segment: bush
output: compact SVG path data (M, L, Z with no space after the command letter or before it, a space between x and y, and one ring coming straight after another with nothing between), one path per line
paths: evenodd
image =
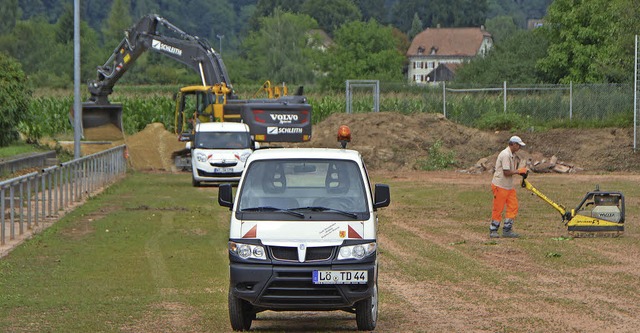
M485 130L501 131L510 130L524 129L528 127L528 118L518 114L511 112L490 112L486 113L476 120L475 126L480 129Z
M426 160L422 160L418 161L418 164L421 169L427 171L445 170L457 165L457 162L455 158L455 153L451 151L449 152L442 152L442 144L443 144L441 140L437 140L428 150L428 157Z
M8 146L19 138L19 134L17 128L19 128L19 124L27 119L29 110L29 101L31 97L31 90L28 88L27 79L18 61L0 52L0 147Z

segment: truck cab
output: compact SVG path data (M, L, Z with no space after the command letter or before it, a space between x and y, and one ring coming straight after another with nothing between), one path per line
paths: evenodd
M203 182L238 182L244 168L247 159L256 147L256 143L252 139L247 125L243 123L221 122L196 123L194 134L191 141L186 144L191 151L192 185L197 187Z
M390 193L388 185L376 184L372 189L364 162L358 151L346 149L302 148L281 148L255 151L248 159L234 199L231 184L220 184L218 201L221 206L228 207L231 212L228 248L230 271L230 281L228 298L230 319L233 330L248 330L257 313L267 310L284 311L314 311L341 310L355 313L358 330L372 330L376 327L378 309L377 210L390 204Z

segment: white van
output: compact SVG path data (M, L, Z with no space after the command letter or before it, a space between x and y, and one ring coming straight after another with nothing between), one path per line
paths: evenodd
M245 123L223 122L196 123L195 133L192 141L187 144L191 151L192 185L197 187L203 182L236 182L240 179L246 160L256 147L249 131L249 127Z
M372 190L362 157L357 151L345 149L299 148L256 150L248 159L234 200L231 184L220 184L218 202L231 210L229 243L230 281L228 300L231 325L234 330L248 330L257 313L267 310L283 311L320 310L342 310L355 313L358 330L372 330L376 327L378 309L377 266L377 209L390 205L390 193L388 185L378 184Z

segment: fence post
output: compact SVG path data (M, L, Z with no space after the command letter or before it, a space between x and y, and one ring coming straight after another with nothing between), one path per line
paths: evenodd
M507 111L507 83L505 80L503 83L503 103L504 113L508 112Z
M447 118L446 107L446 81L442 81L443 91L443 114L445 119Z
M572 105L573 100L572 95L573 91L572 86L572 81L570 81L570 100L569 107L570 105L569 116L571 122L572 120Z

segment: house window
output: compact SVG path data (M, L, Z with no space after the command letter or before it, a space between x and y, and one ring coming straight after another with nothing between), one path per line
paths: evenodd
M428 63L427 61L427 69L433 69L434 67L434 63L433 61L429 61Z
M414 75L414 82L420 83L421 81L421 76L419 75Z

